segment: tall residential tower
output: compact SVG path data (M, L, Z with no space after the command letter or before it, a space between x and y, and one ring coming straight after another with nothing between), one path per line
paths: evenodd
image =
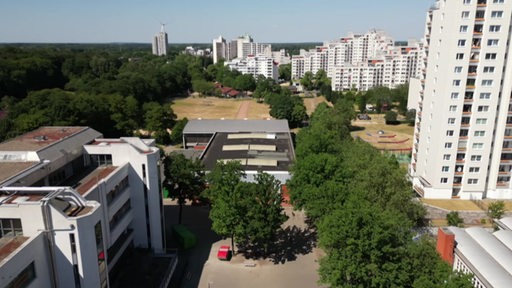
M168 36L166 32L165 31L165 24L161 24L161 31L153 37L152 48L152 53L155 55L161 56L163 55L167 55Z
M425 34L425 69L419 81L418 107L415 130L412 159L410 170L415 191L425 198L444 198L479 199L483 198L512 199L511 175L512 165L512 105L511 99L512 83L511 36L510 29L512 14L512 0L438 0L428 13Z

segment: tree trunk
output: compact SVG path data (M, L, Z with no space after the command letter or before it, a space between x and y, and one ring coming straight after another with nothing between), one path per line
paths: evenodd
M178 224L181 224L182 222L182 211L183 205L180 200L179 207L179 211Z
M231 248L233 252L233 256L234 254L235 256L236 252L234 244L234 233L232 233L231 236Z

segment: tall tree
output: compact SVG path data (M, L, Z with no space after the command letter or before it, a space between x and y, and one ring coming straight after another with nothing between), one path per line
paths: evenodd
M204 195L211 201L212 206L209 217L212 221L212 230L218 234L225 237L231 237L231 244L234 252L235 250L234 241L236 234L236 230L241 222L243 215L243 210L239 200L244 196L242 191L236 188L245 176L245 174L239 161L229 161L225 163L219 161L207 176L208 188L204 191Z
M187 200L195 200L205 188L204 168L202 164L198 159L194 160L188 159L182 154L174 152L165 156L163 160L165 177L164 186L170 193L171 198L177 199L179 207L179 212L178 223L181 224L182 220L182 209Z

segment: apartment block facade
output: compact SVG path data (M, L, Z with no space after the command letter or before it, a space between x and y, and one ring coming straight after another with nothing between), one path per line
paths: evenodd
M443 198L480 199L484 198L505 199L512 199L511 175L512 165L512 63L509 56L512 51L510 43L511 38L512 0L457 0L449 1L439 0L428 12L426 21L424 67L423 74L418 78L419 84L418 95L410 95L410 99L418 99L412 159L410 169L415 191L424 198Z
M152 47L152 51L153 55L155 55L162 56L167 55L168 37L167 33L165 31L165 26L163 23L161 26L161 31L153 37Z
M109 274L113 271L124 253L131 247L145 248L156 254L165 253L164 225L159 161L160 153L153 140L131 137L105 140L99 132L87 127L42 127L33 131L0 144L0 276L0 287L109 287Z
M407 83L410 77L415 77L421 72L421 44L411 40L406 46L399 46L394 44L393 40L382 31L373 30L361 35L351 34L338 40L324 43L324 45L308 51L301 51L300 55L292 55L292 79L301 79L306 72L316 73L320 69L326 71L331 80L331 86L334 91L341 91L351 89L355 89L364 91L376 86L385 86L391 88Z

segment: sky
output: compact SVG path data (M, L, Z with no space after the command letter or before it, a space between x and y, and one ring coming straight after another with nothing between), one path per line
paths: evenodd
M169 43L209 43L220 35L229 40L245 34L251 35L255 42L265 43L290 42L321 42L345 36L350 32L361 34L371 29L382 29L395 40L421 39L424 32L427 9L436 1L432 0L260 0L253 1L239 0L46 0L0 0L0 43L101 43L124 42L151 43L153 35L160 31L161 23L165 23L165 29L168 34Z

